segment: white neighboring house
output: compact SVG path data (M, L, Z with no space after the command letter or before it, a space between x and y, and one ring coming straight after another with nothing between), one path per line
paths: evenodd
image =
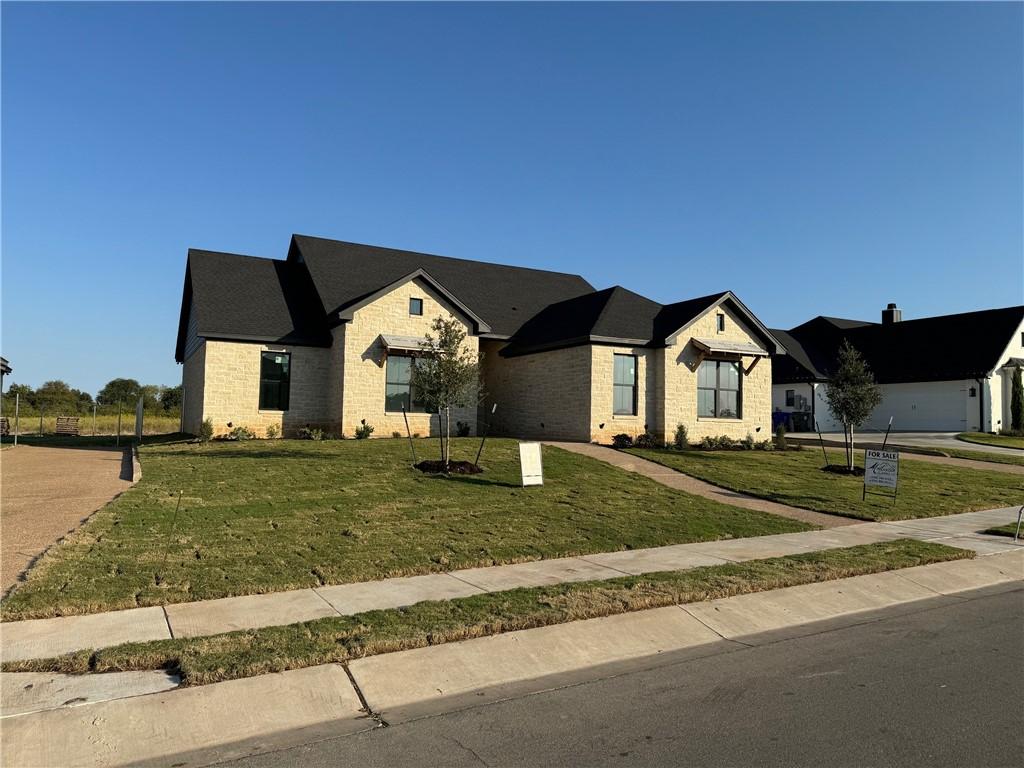
M829 412L826 396L828 382L842 339L848 340L862 354L881 387L883 400L861 429L884 430L892 416L894 431L975 431L996 432L1010 425L1010 388L1014 368L1024 368L1024 306L1019 306L903 321L897 305L891 303L882 313L882 323L876 323L820 316L787 331L770 330L790 354L773 358L772 408L777 420L785 412L797 431L814 430L815 422L823 433L843 430Z

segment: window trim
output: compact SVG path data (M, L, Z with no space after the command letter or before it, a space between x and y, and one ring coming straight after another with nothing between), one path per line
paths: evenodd
M613 417L634 417L638 415L638 376L639 372L638 355L633 354L613 353L613 366L612 413ZM632 358L633 370L633 380L632 384L623 384L616 381L616 358ZM623 388L628 387L632 390L631 406L631 410L627 412L617 411L615 405L616 400L615 396L616 392L620 387Z
M263 412L272 412L279 413L288 412L290 405L291 352L285 351L261 350L260 359L260 365L258 399L258 411ZM278 357L282 356L287 358L287 378L283 380L267 379L264 375L263 366L264 360L271 356ZM264 381L279 384L278 397L276 405L264 404ZM284 388L283 406L282 408L280 386L283 382Z
M725 358L705 358L698 367L697 376L697 406L698 420L709 419L732 421L743 421L743 370L741 361ZM737 416L720 416L719 397L721 391L736 392ZM735 365L737 372L737 389L722 388L721 376L722 364ZM715 388L700 386L700 369L707 363L715 363ZM700 410L700 395L701 391L710 391L714 393L713 415L701 415Z
M388 386L406 386L408 390L406 397L407 408L405 413L427 413L426 409L421 406L417 407L413 394L414 390L412 382L412 364L418 355L411 353L395 352L388 352L385 362L384 381L384 414L400 414L403 410L390 410L388 404ZM390 380L388 375L389 365L392 358L404 358L410 360L409 382L399 382Z
M424 302L422 298L418 297L410 297L409 302L409 316L423 316L424 312ZM414 311L414 303L418 303L418 312Z

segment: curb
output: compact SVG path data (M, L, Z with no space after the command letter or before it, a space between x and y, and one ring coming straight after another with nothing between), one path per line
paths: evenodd
M132 475L131 482L136 485L142 478L142 468L139 458L138 445L134 443L131 448L132 454Z

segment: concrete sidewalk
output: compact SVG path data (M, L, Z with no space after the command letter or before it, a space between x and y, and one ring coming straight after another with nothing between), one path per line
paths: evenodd
M880 609L910 613L938 603L962 600L958 595L975 589L1018 589L1024 575L1024 549L969 561L958 561L565 624L360 659L347 665L327 665L246 679L70 707L54 704L47 710L4 717L1 761L4 766L110 766L136 764L202 765L470 707L581 682L608 678L631 669L645 669L861 623ZM93 675L92 680L116 675Z
M77 616L0 623L0 658L7 661L49 657L79 650L102 648L129 642L212 635L237 630L289 624L331 616L350 615L369 610L401 607L427 600L439 600L510 589L578 581L611 579L623 576L745 561L907 538L935 541L971 550L983 555L1024 548L1007 537L981 535L979 531L1016 520L1016 507L943 517L882 523L860 523L827 530L695 543L556 559L324 587Z

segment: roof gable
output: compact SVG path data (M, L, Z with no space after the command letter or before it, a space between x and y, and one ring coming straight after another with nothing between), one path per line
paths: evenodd
M332 314L417 270L422 270L490 328L489 334L509 338L528 320L549 305L593 291L593 287L578 275L501 265L312 237L297 234L292 236L288 259L305 265L311 276L325 310Z

